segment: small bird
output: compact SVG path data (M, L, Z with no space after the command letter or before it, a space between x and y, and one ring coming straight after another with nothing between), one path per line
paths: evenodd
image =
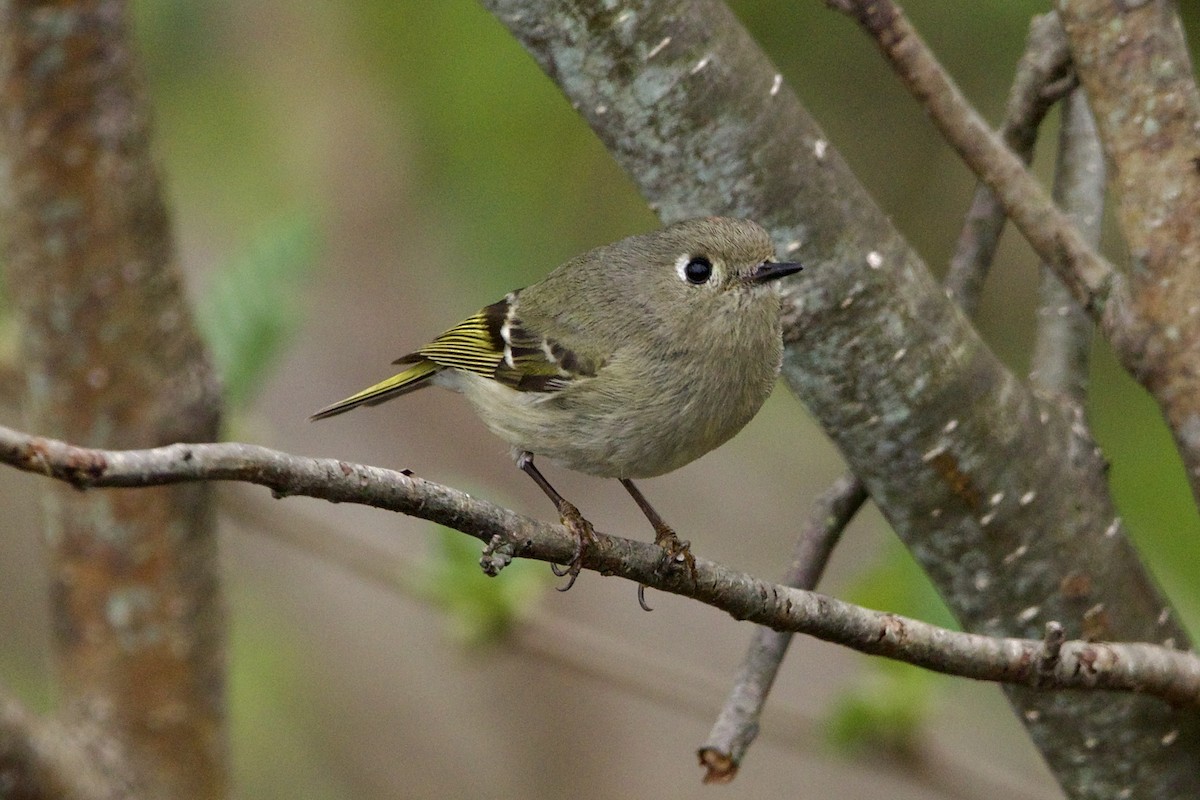
M773 388L782 358L780 303L776 280L800 271L800 264L777 262L768 231L748 220L712 217L688 220L591 250L563 264L540 281L489 305L419 349L396 360L401 372L311 415L317 421L363 405L374 405L432 384L462 393L491 431L509 444L516 462L553 501L564 523L576 535L577 549L568 568L555 574L570 576L564 590L573 584L594 531L575 506L560 495L534 465L535 454L582 473L619 480L651 523L667 562L694 564L689 551L631 481L672 472L731 439L758 412ZM639 587L639 601L645 608L644 587Z

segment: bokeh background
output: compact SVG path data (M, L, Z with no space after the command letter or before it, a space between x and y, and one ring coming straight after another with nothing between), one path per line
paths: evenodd
M581 120L503 28L472 0L347 0L337 3L141 0L132 4L157 120L157 143L190 290L229 387L228 438L413 471L541 517L554 516L547 503L460 400L434 390L314 426L308 413L388 374L390 360L583 249L655 226L654 217ZM698 604L651 593L652 615L638 610L632 585L586 573L570 593L556 594L546 565L518 565L493 581L479 577L472 541L397 515L300 499L272 500L264 490L223 486L221 544L230 620L231 711L237 795L248 798L424 797L761 797L782 792L824 798L1054 797L1053 783L995 687L944 679L799 638L781 676L757 744L733 786L702 790L693 752L704 740L752 628ZM737 0L731 3L858 174L936 271L944 268L974 184L856 27L815 0ZM843 468L838 454L795 399L781 389L742 436L694 465L643 486L663 515L705 556L756 574L779 575L810 502ZM1200 525L1168 435L1152 404L1097 344L1090 413L1109 459L1117 500L1143 554L1193 630L1200 619ZM38 709L53 706L46 585L38 532L36 479L0 470L0 679ZM1047 4L1025 0L965 3L911 0L904 6L973 101L997 121L1030 16ZM877 513L870 509L854 523L832 564L822 590L880 608L953 624ZM1010 231L989 284L979 327L1002 358L1024 373L1032 343L1037 261ZM602 529L650 538L648 527L619 487L551 468L550 479ZM0 358L15 359L16 331L0 300ZM1 391L0 422L20 426L19 391ZM1056 135L1054 118L1043 134L1037 168L1047 176ZM1186 3L1191 41L1200 40L1200 10ZM1121 261L1120 243L1109 232L1107 250Z

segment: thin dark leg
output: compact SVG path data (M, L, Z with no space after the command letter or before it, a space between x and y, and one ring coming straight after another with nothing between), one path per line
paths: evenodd
M559 494L534 465L532 452L521 452L517 459L517 466L533 479L555 505L565 526L576 536L576 550L568 566L562 570L552 563L551 569L558 577L569 576L567 584L558 591L567 591L572 587L582 569L582 559L588 545L595 541L593 528L576 507Z
M666 523L631 480L622 478L621 483L650 522L655 531L656 537L655 541L664 551L662 570L675 563L687 565L694 583L696 579L695 561L690 551L690 542L680 540L673 529ZM645 585L639 583L638 592L638 603L646 611L652 610L645 601Z
M666 541L677 538L675 532L663 519L651 505L633 482L629 479L621 478L620 482L625 488L643 513L651 523L656 533L656 543L662 545Z

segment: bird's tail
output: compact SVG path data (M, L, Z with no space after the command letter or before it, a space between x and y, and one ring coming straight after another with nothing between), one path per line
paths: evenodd
M433 375L440 371L443 367L430 361L420 360L410 366L402 372L318 411L311 416L310 420L319 420L337 415L362 405L374 405L423 387Z

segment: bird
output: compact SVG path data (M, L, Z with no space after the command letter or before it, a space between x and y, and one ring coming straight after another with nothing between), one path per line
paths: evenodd
M799 263L778 261L769 232L751 220L716 216L689 219L596 248L563 263L538 282L507 294L397 361L399 373L315 412L310 419L325 419L361 406L372 406L432 385L462 394L491 432L507 443L517 464L546 493L577 542L571 563L555 574L569 576L564 591L576 582L587 546L595 541L594 529L573 504L560 495L534 464L535 455L581 473L620 481L652 525L666 562L695 565L688 546L656 512L633 481L671 473L728 441L754 417L772 391L782 363L780 280L803 269ZM648 608L640 585L639 603Z

